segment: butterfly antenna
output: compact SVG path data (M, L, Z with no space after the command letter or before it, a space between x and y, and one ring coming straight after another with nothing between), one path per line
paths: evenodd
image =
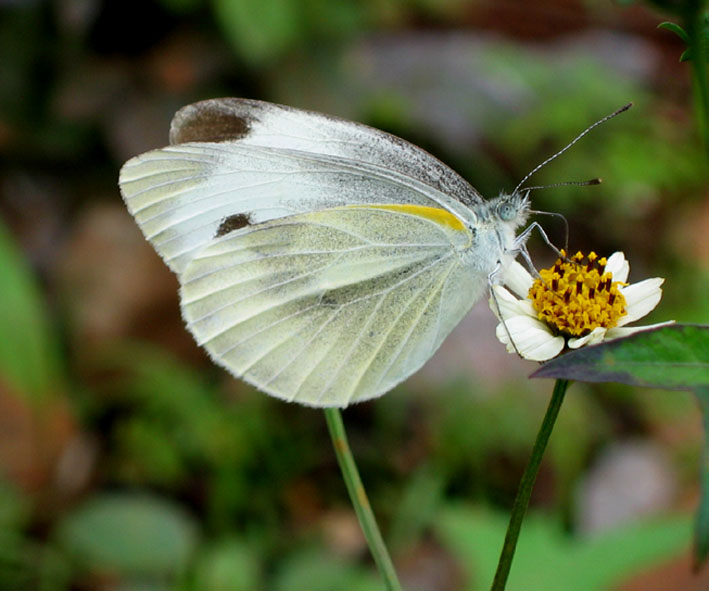
M633 106L633 103L631 102L610 114L597 121L588 127L583 131L574 139L562 149L545 160L526 175L517 186L513 192L516 193L529 178L550 162L557 158L571 147L594 128L603 123L626 111ZM588 183L592 185L597 183Z
M573 181L561 182L548 185L535 186L529 187L525 187L524 190L527 191L542 189L553 188L563 186L587 186L598 185L602 183L602 178L595 178L583 181Z

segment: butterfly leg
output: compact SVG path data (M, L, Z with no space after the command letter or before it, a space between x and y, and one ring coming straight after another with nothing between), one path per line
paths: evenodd
M509 340L518 356L523 359L523 357L515 344L508 327L502 314L501 308L496 294L493 288L495 284L495 277L500 271L502 267L501 261L498 261L494 269L488 276L488 288L496 310L496 314L502 323ZM526 248L522 247L526 253Z
M541 225L537 222L532 222L523 232L516 237L511 251L526 252L526 242L534 229L538 230L543 240L558 256L563 258L561 252L551 241Z
M531 234L533 230L537 230L546 244L554 251L557 256L563 260L568 260L567 256L560 251L551 241L541 225L537 222L533 222L521 233L515 239L512 248L507 251L508 254L521 255L533 277L540 279L539 273L534 266L526 246L526 242Z

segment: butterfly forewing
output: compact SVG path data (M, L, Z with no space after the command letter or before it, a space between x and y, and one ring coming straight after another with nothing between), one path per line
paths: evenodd
M228 98L207 100L186 106L176 113L171 124L170 143L239 141L245 145L314 154L364 164L419 181L434 191L441 193L449 201L456 200L469 206L483 201L475 189L454 171L424 150L400 138L371 127L332 116L256 100Z
M243 228L222 237L203 249L187 266L182 277L182 308L188 327L217 363L274 396L316 406L341 406L380 395L420 368L469 308L486 283L463 266L457 252L471 240L468 230L453 221L449 226L418 208L344 207L297 215Z
M195 104L184 108L175 116L171 131L172 146L146 153L127 162L121 170L120 185L126 204L146 236L174 271L180 273L200 250L228 231L295 214L346 205L386 203L443 208L464 220L470 216L469 205L480 202L480 198L473 188L449 168L421 149L395 137L369 127L322 115L261 102L238 99L219 99Z

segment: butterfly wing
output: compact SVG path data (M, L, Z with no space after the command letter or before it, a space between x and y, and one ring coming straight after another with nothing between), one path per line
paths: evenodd
M291 215L344 205L387 203L441 208L463 219L470 219L469 207L482 201L476 191L457 174L425 151L396 137L366 126L324 115L263 102L243 99L215 99L187 106L176 114L171 127L171 146L144 154L130 160L122 168L119 182L125 202L147 238L174 271L180 273L201 249L222 235L241 227Z
M415 206L383 205L334 208L277 219L229 233L202 249L186 267L181 277L182 313L191 331L218 364L273 396L313 406L342 406L381 395L420 368L485 289L487 279L463 264L457 254L470 244L471 232L445 210Z

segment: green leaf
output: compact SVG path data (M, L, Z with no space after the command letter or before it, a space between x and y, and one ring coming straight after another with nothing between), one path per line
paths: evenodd
M277 573L272 587L274 591L292 591L296 590L323 591L340 590L345 591L381 591L382 587L380 580L370 571L333 556L331 552L319 551L311 549L307 549L291 556L281 567Z
M0 311L0 383L5 382L33 399L37 399L60 387L60 364L57 344L54 340L50 327L46 304L31 270L13 241L6 227L0 222Z
M678 24L667 21L658 24L657 28L666 30L670 31L674 33L678 36L687 44L689 44L689 37L685 30Z
M694 391L699 401L704 421L704 458L701 468L702 493L696 518L694 555L696 566L702 565L709 553L709 326L676 324L634 334L628 337L581 349L563 355L549 362L533 373L531 377L549 377L590 382L615 382L644 387Z
M676 324L640 332L625 338L609 341L599 345L583 348L560 356L545 364L530 376L534 378L551 378L590 382L614 382L632 385L677 390L692 390L698 387L709 385L709 326L682 324Z
M177 574L184 569L196 543L196 527L192 519L178 507L167 501L153 496L130 494L105 494L91 499L68 515L59 525L57 533L58 542L82 567L92 573L113 572L128 576L162 577Z
M680 57L680 62L690 61L694 59L694 53L698 48L704 55L704 61L709 61L709 14L697 24L697 37L695 40L694 47L689 47L683 51ZM658 27L672 32L678 35L688 46L692 46L692 41L688 32L680 26L671 22L662 22Z
M213 0L215 15L225 34L242 59L254 66L262 66L277 59L294 46L301 34L301 21L296 0Z
M194 589L201 591L221 591L227 589L231 591L253 591L262 588L259 557L256 550L239 539L229 539L217 543L209 547L201 556L196 569Z
M660 561L680 555L685 549L690 527L689 521L684 515L627 525L586 539L574 538L563 531L562 525L542 515L532 513L525 519L506 591L595 591L618 588L618 583L637 572ZM508 516L501 512L493 512L460 505L447 507L436 521L436 534L468 571L468 584L461 589L475 591L488 588L492 580L504 537Z

